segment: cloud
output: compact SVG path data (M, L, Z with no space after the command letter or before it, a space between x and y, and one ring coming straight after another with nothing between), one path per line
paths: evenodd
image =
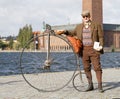
M72 24L79 23L81 22L81 18L80 14L82 9L82 0L33 0L0 0L0 35L4 36L13 35L17 35L18 33L20 28L21 28L27 24L31 24L33 28L34 31L39 30L41 30L43 21L44 21L49 24L54 25L61 25L70 23ZM119 3L120 1L118 0L103 0L103 22L106 23L114 23L120 22L119 15Z
M70 18L73 18L78 19L74 17L77 16L78 16L77 13L80 13L80 10L77 9L81 9L80 3L82 2L79 0L74 1L72 0L58 0L60 1L54 0L46 0L42 1L38 0L20 0L22 1L16 0L3 0L1 1L0 2L0 22L1 20L0 25L3 27L0 27L0 35L13 35L13 34L17 35L19 31L19 28L23 27L26 24L32 24L32 25L35 31L37 28L37 30L41 29L42 22L45 21L46 23L50 23L51 25L58 24L66 24L71 21L73 23L74 23L73 19ZM71 5L72 3L72 7ZM77 11L74 11L75 10Z
M119 16L120 12L119 8L120 10L119 2L120 4L120 0L103 0L103 22L106 23L116 24L120 24L120 23L117 22L120 22Z

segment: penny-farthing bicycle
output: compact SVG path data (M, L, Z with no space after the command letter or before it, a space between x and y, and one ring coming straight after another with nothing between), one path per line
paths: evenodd
M46 30L41 34L35 37L34 37L26 43L21 53L20 58L20 66L22 75L24 79L30 86L39 91L46 92L52 92L57 91L63 88L69 84L72 81L74 88L78 90L79 91L83 91L86 82L87 81L83 82L82 74L85 74L81 72L80 67L78 55L74 53L74 50L71 44L65 36L58 35L52 30L50 25L46 25ZM36 44L36 40L39 41L39 45L38 42ZM38 47L36 50L36 46Z

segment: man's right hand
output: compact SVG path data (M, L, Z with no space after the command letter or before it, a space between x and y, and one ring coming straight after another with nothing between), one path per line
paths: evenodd
M66 33L65 32L65 30L55 30L55 33L59 35Z

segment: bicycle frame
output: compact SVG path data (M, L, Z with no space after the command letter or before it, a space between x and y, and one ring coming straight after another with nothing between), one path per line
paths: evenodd
M77 68L78 72L80 75L79 74L81 82L83 83L82 74L82 70L81 72L80 65L79 56L77 54Z
M52 60L50 58L50 34L52 31L51 30L51 26L47 24L46 25L46 31L44 31L48 33L47 36L47 55L46 59L44 63L44 67L42 68L46 69L50 69L50 67Z

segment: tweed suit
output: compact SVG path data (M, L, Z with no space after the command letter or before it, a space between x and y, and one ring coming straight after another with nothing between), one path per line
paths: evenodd
M97 50L93 49L93 45L95 41L100 42L100 44L103 48L104 43L104 39L103 30L101 25L93 22L92 21L90 27L91 31L91 35L92 45L90 46L84 46L83 44L83 49L81 53L82 61L84 68L84 70L88 79L89 84L90 83L92 82L91 67L93 64L93 68L96 73L96 78L97 76L98 83L102 83L102 71L100 61L100 54L103 54L104 53L103 49L99 51L95 51ZM82 22L80 25L79 23L73 31L67 31L66 34L68 35L77 36L82 42L83 40L83 29L84 25Z

